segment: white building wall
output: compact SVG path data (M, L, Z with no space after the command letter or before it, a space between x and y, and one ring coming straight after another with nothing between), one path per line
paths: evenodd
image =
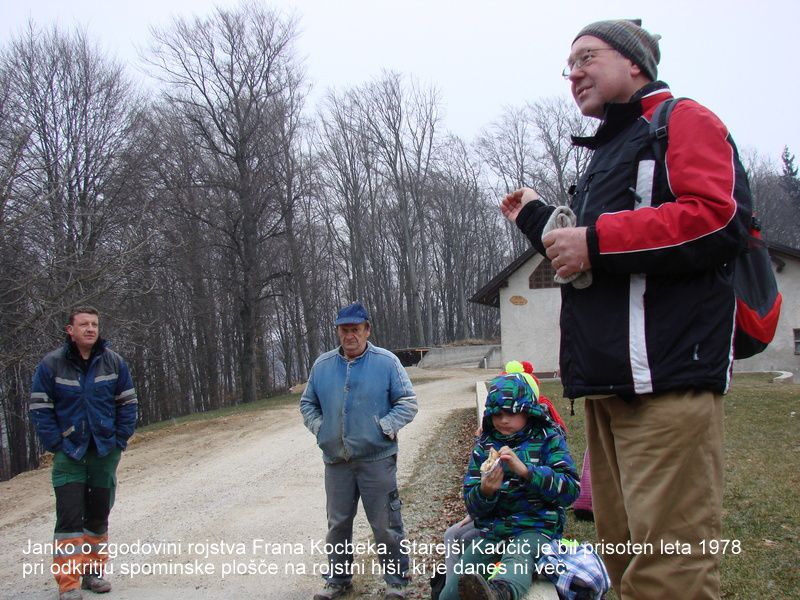
M800 329L800 261L784 255L779 256L785 263L785 267L775 276L783 299L780 317L774 340L764 352L748 359L736 361L734 367L735 371L792 371L795 375L795 381L800 381L800 355L795 354L793 329Z
M529 289L529 278L544 257L536 254L510 276L507 286L500 289L501 330L503 363L512 360L529 360L537 372L557 371L558 367L559 345L559 320L561 297L560 288ZM527 301L523 305L512 302L513 297L523 298Z

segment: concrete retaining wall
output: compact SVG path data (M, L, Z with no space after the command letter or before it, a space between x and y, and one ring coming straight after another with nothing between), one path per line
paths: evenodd
M417 365L422 368L433 368L453 366L480 367L487 367L483 364L483 359L491 353L498 356L501 350L501 346L497 345L475 345L473 346L464 346L442 347L431 348ZM488 365L492 368L496 368L496 365Z

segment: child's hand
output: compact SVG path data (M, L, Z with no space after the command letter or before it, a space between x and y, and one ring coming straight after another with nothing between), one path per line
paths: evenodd
M502 485L504 469L503 471L502 463L498 462L497 465L488 472L482 473L481 478L480 490L484 497L489 498L493 497Z
M499 451L501 464L508 465L509 469L521 478L527 478L528 474L528 468L519 458L509 446L503 446Z

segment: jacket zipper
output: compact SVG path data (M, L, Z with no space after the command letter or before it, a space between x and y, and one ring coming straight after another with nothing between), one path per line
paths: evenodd
M583 226L585 222L584 217L585 210L588 203L591 182L595 174L591 172L587 177L586 181L581 192L582 197L580 206L576 211L576 222L577 226Z

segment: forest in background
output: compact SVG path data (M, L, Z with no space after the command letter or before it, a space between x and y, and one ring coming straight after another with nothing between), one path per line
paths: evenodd
M304 381L316 356L337 344L332 321L338 307L356 299L364 302L372 314L373 342L394 349L499 337L499 312L470 302L468 298L526 248L528 242L499 215L498 200L521 185L533 186L552 204L562 204L590 155L570 144L570 135L588 135L594 128L567 97L535 99L522 106L509 106L470 141L444 130L440 116L446 103L434 87L421 84L412 75L386 71L358 86L329 92L319 106L307 106L308 82L296 53L297 22L262 4L244 1L239 7L174 21L169 27L153 30L144 66L157 93L147 93L130 75L131 66L113 61L85 31L30 27L0 47L0 425L0 481L38 465L41 451L28 418L28 391L33 370L43 354L63 342L68 308L89 303L101 311L101 332L127 360L135 377L142 424L254 400ZM784 210L797 211L800 193L794 158L787 148L777 162L752 152L744 157L767 235L796 240Z

